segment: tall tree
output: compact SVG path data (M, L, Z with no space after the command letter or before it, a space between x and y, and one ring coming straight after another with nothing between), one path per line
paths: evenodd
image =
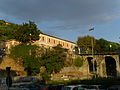
M80 49L81 47L81 51L82 49L83 51L88 53L91 52L92 48L93 47L94 47L96 43L96 39L93 37L88 35L83 37L78 37L77 44ZM93 44L93 45L92 46L92 44Z
M52 73L55 72L55 73L59 72L64 65L64 63L66 59L66 50L58 46L57 46L52 49L46 49L46 53L43 54L41 58L42 58L41 61L42 59L44 63L43 67L44 65L48 73Z
M50 77L51 73L58 73L61 69L62 68L64 67L64 63L66 59L66 49L63 48L59 45L55 47L52 49L48 49L50 48L46 49L46 52L42 54L41 59L43 63L42 67L43 65L45 67L45 71L41 73L44 83L45 82L49 80L51 76Z
M39 39L40 30L38 30L37 25L33 22L29 21L28 23L23 23L23 25L19 25L21 26L15 31L14 36L15 39L23 43L27 43L33 40L34 41Z

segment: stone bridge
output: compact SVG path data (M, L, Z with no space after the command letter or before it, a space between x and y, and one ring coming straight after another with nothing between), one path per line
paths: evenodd
M96 74L101 77L107 77L116 76L120 76L120 55L116 53L108 53L106 54L93 54L95 55L89 54L79 54L84 60L84 64L86 64L85 69L88 71L85 71L89 74Z

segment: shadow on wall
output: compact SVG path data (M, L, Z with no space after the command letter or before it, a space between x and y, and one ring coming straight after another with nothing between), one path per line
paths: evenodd
M95 61L93 61L93 57L87 57L88 62L89 66L89 72L92 72L97 71L97 62ZM94 63L93 64L93 62L94 62ZM93 67L93 65L94 65L94 66Z
M116 62L114 58L110 56L106 56L105 59L106 69L106 73L108 77L115 76L113 77L117 76L116 63Z

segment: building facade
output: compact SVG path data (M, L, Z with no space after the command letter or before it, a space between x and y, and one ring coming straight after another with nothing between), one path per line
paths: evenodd
M62 47L71 51L73 50L76 44L73 42L66 40L62 39L52 36L45 34L40 34L39 37L40 37L39 40L34 42L33 45L42 46L48 48L55 47L53 46L61 45Z

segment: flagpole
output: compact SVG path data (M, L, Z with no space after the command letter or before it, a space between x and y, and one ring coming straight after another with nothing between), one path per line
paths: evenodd
M94 59L94 40L93 42L94 38L91 38L92 51L93 63L93 74L95 72ZM93 31L94 30L94 26L93 28L90 28L89 31Z

